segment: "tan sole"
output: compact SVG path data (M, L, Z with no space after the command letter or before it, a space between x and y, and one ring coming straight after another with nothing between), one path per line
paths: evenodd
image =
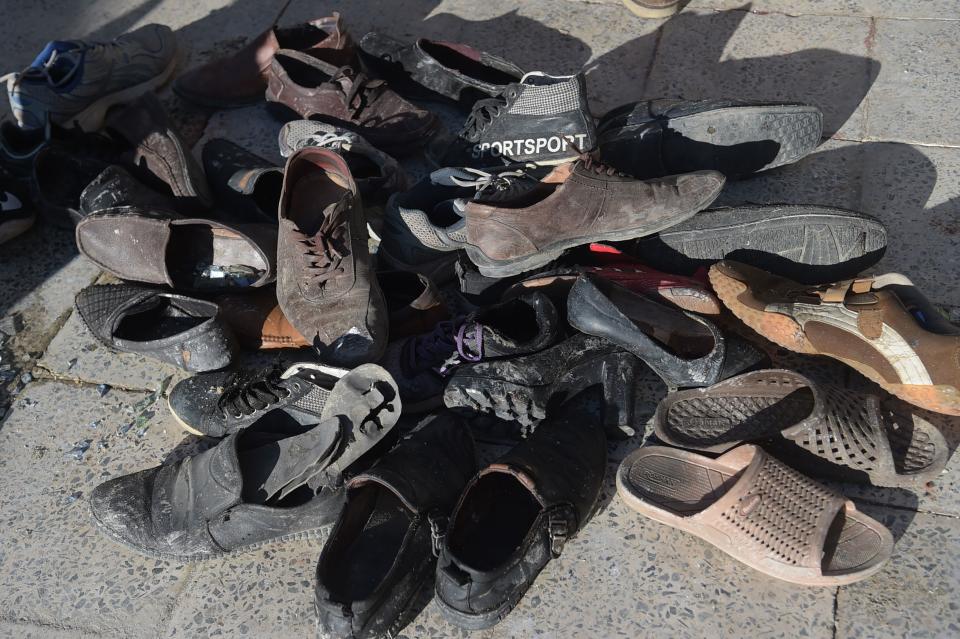
M168 409L170 413L181 428L191 434L201 437L207 437L204 434L191 427L184 422L174 411L170 403L169 397L167 399L167 403Z
M35 222L35 215L31 217L9 222L0 226L0 245L22 234L31 228Z
M668 17L677 13L680 8L680 1L670 6L661 8L651 8L640 4L631 0L622 0L624 6L637 16L643 18L651 18L655 19Z
M96 132L103 127L107 112L111 107L131 102L145 93L155 90L168 82L176 70L180 61L179 50L174 55L167 67L160 74L141 84L104 96L96 101L71 119L80 129L86 132Z
M748 289L745 284L720 272L715 268L710 268L709 277L715 292L727 308L748 326L767 339L786 349L802 354L823 355L840 361L854 369L895 396L913 405L942 414L960 416L960 391L954 387L943 385L908 385L888 382L874 369L861 363L817 350L805 336L802 327L793 319L781 314L756 310L739 301L739 296Z

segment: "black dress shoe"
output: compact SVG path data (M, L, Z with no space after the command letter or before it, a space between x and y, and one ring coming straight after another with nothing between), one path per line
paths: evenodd
M443 616L459 627L475 630L489 627L499 622L513 609L549 561L560 556L566 541L577 533L589 520L599 496L606 465L607 445L598 409L599 393L589 391L574 398L558 411L561 416L544 421L532 435L494 463L480 471L469 483L452 514L437 566L436 601Z
M228 140L222 139L211 139L203 148L202 159L205 172L216 201L223 214L223 219L238 222L258 222L277 223L277 214L283 182L283 169Z
M691 101L662 99L623 105L610 111L600 119L597 130L601 158L604 163L635 177L645 179L703 170L717 170L729 177L740 177L797 161L815 149L822 136L822 113L817 107L801 104L777 103L757 103L729 100Z
M602 385L605 408L605 425L609 438L620 438L633 436L635 376L641 360L620 347L597 337L578 334L555 346L531 355L464 365L457 369L447 383L443 400L447 407L492 413L504 420L517 421L527 433L554 408L582 390L595 385Z
M475 451L468 424L448 411L427 418L369 471L352 478L347 484L346 503L322 551L317 568L316 604L319 630L323 636L347 639L393 636L416 616L421 597L433 584L438 547L445 529L447 517L463 488L476 471Z
M761 353L737 337L726 338L713 323L700 316L662 304L610 281L590 275L582 275L573 286L568 297L568 319L571 325L584 333L600 337L634 354L649 366L671 389L708 386L734 375L759 362L762 358Z
M169 291L130 284L114 285L93 285L83 290L77 295L75 303L81 319L94 336L107 347L118 351L136 353L178 366L188 371L199 372L220 369L230 364L238 348L232 333L220 317L219 307L213 302L192 298Z
M272 411L239 433L232 434L211 449L171 465L161 466L107 481L92 492L90 502L94 523L106 536L144 555L181 561L195 561L258 548L266 543L313 537L334 520L343 502L343 475L365 453L388 434L399 417L395 386L385 385L382 378L370 379L359 369L343 377L334 388L321 420L301 420L285 411Z
M106 168L87 184L79 196L79 215L81 219L90 215L112 209L117 212L127 209L132 211L138 207L159 213L166 217L180 217L176 210L177 203L170 197L162 194L148 187L122 167L117 165L113 165Z
M409 45L382 34L370 32L360 41L360 52L363 63L402 95L417 99L445 98L471 106L477 99L497 96L511 83L519 82L525 73L518 66L502 58L473 48L468 45L420 39Z

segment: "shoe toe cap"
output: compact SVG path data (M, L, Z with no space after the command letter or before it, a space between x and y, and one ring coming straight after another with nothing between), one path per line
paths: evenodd
M94 522L109 536L126 545L148 552L155 552L159 550L153 528L151 513L154 479L159 468L154 468L134 474L112 479L96 487L90 495L89 502Z

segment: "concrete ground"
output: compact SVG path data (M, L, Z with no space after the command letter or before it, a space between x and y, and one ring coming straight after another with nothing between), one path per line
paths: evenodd
M357 37L374 28L404 39L420 36L468 42L532 68L558 73L587 68L592 108L597 114L628 100L666 96L800 100L823 108L828 138L818 152L795 165L728 186L722 201L813 203L853 208L883 219L890 231L890 248L876 271L903 271L960 320L960 119L956 118L960 87L960 3L953 0L694 0L671 21L638 20L615 0L391 0L354 0L338 5ZM309 636L314 632L313 573L322 542L291 543L219 561L185 565L142 558L100 536L89 524L86 499L98 482L185 455L199 446L168 417L162 391L178 371L134 356L107 352L88 335L71 310L74 294L99 276L97 269L76 255L72 234L41 226L0 249L0 412L0 635L22 637L135 636ZM919 491L841 487L864 510L889 525L897 540L894 558L878 576L852 587L818 589L797 587L764 577L694 538L637 516L615 498L612 480L617 461L641 442L641 436L612 449L603 509L547 568L515 611L486 637L768 637L960 637L960 463L955 455L943 477ZM147 22L164 22L176 28L194 63L238 47L285 9L283 0L38 0L5 4L0 29L2 71L19 70L49 39L108 38ZM192 141L223 135L273 158L278 125L259 107L211 114L195 112L167 93L164 99ZM403 633L407 637L464 635L444 622L431 603ZM285 24L326 15L339 7L328 0L293 0L281 15ZM643 386L646 415L665 390L654 382ZM960 424L946 418L941 424L952 450L960 441Z

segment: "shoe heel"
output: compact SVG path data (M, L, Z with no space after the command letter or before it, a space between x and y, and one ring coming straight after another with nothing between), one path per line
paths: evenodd
M636 374L640 361L635 357L625 352L604 358L601 365L601 381L603 389L604 407L604 425L608 437L612 439L625 439L635 435L636 431L633 425L635 412Z

